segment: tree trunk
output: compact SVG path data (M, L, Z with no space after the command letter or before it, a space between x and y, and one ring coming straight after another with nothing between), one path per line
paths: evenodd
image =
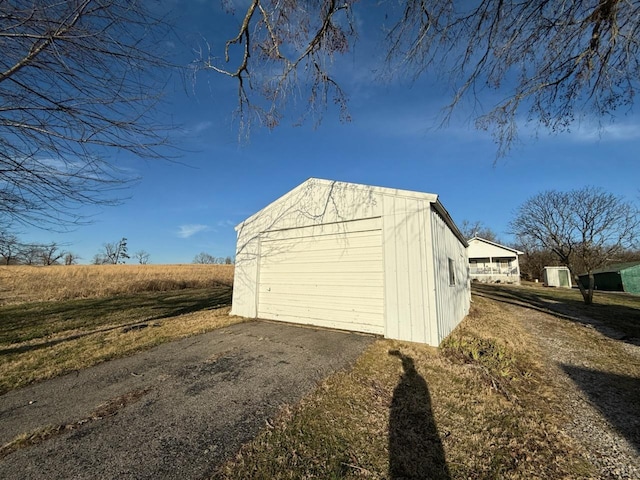
M591 305L593 301L594 279L592 272L588 272L589 278L588 288L585 288L580 280L578 275L574 273L571 266L567 265L573 278L577 285L583 298L585 305ZM567 262L566 261L565 266Z
M593 275L590 271L588 274L589 281L588 282L588 288L585 288L577 275L573 275L574 279L576 282L582 295L585 305L592 305L593 301L594 283L594 279Z

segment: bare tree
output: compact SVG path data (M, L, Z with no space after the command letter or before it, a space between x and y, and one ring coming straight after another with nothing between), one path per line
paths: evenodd
M639 226L638 212L635 207L621 198L593 187L586 187L581 189L567 192L547 191L534 196L521 205L510 225L513 233L527 244L552 251L561 263L569 268L583 296L585 304L591 304L593 300L594 280L593 271L609 263L627 248L634 245ZM578 273L587 273L590 281L586 289L578 279Z
M19 257L20 255L20 263L27 265L37 265L42 263L43 252L43 248L41 244L23 244L21 247Z
M67 252L64 256L64 264L67 266L74 265L78 263L78 261L81 257L78 255L72 252Z
M128 254L127 238L123 238L117 242L105 243L103 246L104 251L95 255L93 261L94 264L124 264L130 257Z
M493 242L500 243L498 236L490 227L487 227L480 221L471 222L467 220L463 220L460 225L459 228L462 234L466 239L470 239L476 236Z
M16 263L19 257L21 248L22 246L17 236L13 234L9 233L0 233L0 255L3 264L8 265Z
M166 79L155 75L168 66L156 52L161 51L166 25L147 8L149 3L141 0L17 0L3 3L0 9L0 48L3 53L0 59L0 223L11 224L17 222L56 229L81 221L83 217L77 207L89 204L110 205L118 203L117 190L130 180L109 158L108 154L123 150L144 157L158 157L157 147L165 143L164 131L150 116Z
M62 250L59 245L54 242L46 245L40 245L40 252L42 264L46 266L56 264L65 256L67 252Z
M474 101L478 127L491 130L499 146L499 154L504 154L517 138L520 118L553 132L568 130L579 115L588 115L600 120L614 115L617 109L633 104L638 86L639 59L640 3L636 1L612 0L523 1L483 0L468 2L457 0L408 0L404 2L383 2L384 19L380 29L387 53L380 70L391 76L414 77L433 72L444 77L455 89L447 113L467 97ZM353 19L354 1L252 0L241 13L238 31L220 50L212 52L208 45L202 51L197 65L237 79L240 111L242 127L253 116L270 128L281 122L283 105L292 98L299 101L296 89L307 94L311 112L332 100L339 106L342 118L347 118L346 94L338 84L332 65L333 57L350 51L357 37L356 23ZM483 90L495 90L502 99L490 111L483 111L479 96Z
M138 260L138 264L144 265L148 264L150 258L150 254L143 250L139 250L141 251L137 251L134 255L134 259Z
M192 263L199 264L213 264L217 263L216 261L216 257L213 256L205 252L201 252L195 256Z

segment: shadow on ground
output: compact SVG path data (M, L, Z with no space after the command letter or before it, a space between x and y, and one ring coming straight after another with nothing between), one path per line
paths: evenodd
M103 298L73 300L61 302L43 302L0 307L0 344L5 344L0 350L0 355L15 354L52 346L65 341L73 340L97 333L124 328L133 330L142 323L153 322L190 313L227 306L231 301L231 287L222 286L204 289L190 289L166 292L146 292L133 295L125 295ZM61 339L47 339L50 335L81 330ZM43 341L32 344L12 347L10 344L43 338Z
M426 382L422 376L416 371L413 359L394 349L388 353L401 359L404 371L402 376L394 391L390 411L389 436L389 476L390 480L411 479L430 479L445 480L450 478L443 447L432 412L430 393Z
M640 453L640 404L638 397L640 390L640 378L614 374L570 365L561 365L562 369L587 396L592 405L598 409L613 427L617 431L628 440L638 453Z
M593 305L585 305L576 291L563 291L556 289L526 288L493 284L472 283L472 293L514 305L530 308L568 320L594 327L599 332L608 337L636 345L640 345L640 308L618 304L608 304L598 303L597 296ZM611 293L602 295L623 295L640 306L640 300L626 294Z

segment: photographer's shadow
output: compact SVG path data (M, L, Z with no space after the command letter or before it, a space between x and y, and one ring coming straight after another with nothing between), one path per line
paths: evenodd
M389 476L390 480L411 479L449 479L450 475L446 462L444 451L433 415L430 396L427 384L420 374L416 371L413 359L394 349L388 353L401 359L404 371L402 376L394 391L390 412L389 437Z

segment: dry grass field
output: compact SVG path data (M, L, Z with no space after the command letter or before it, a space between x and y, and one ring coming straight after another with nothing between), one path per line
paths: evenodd
M187 265L104 265L50 266L45 267L25 266L0 266L0 305L44 301L57 301L84 298L94 298L153 291L169 291L190 288L205 288L220 285L232 286L233 281L234 265L207 265L189 264Z
M142 350L167 341L212 330L242 320L228 315L233 278L233 265L103 265L97 266L60 266L42 267L12 266L0 268L0 388L0 394L21 386Z

